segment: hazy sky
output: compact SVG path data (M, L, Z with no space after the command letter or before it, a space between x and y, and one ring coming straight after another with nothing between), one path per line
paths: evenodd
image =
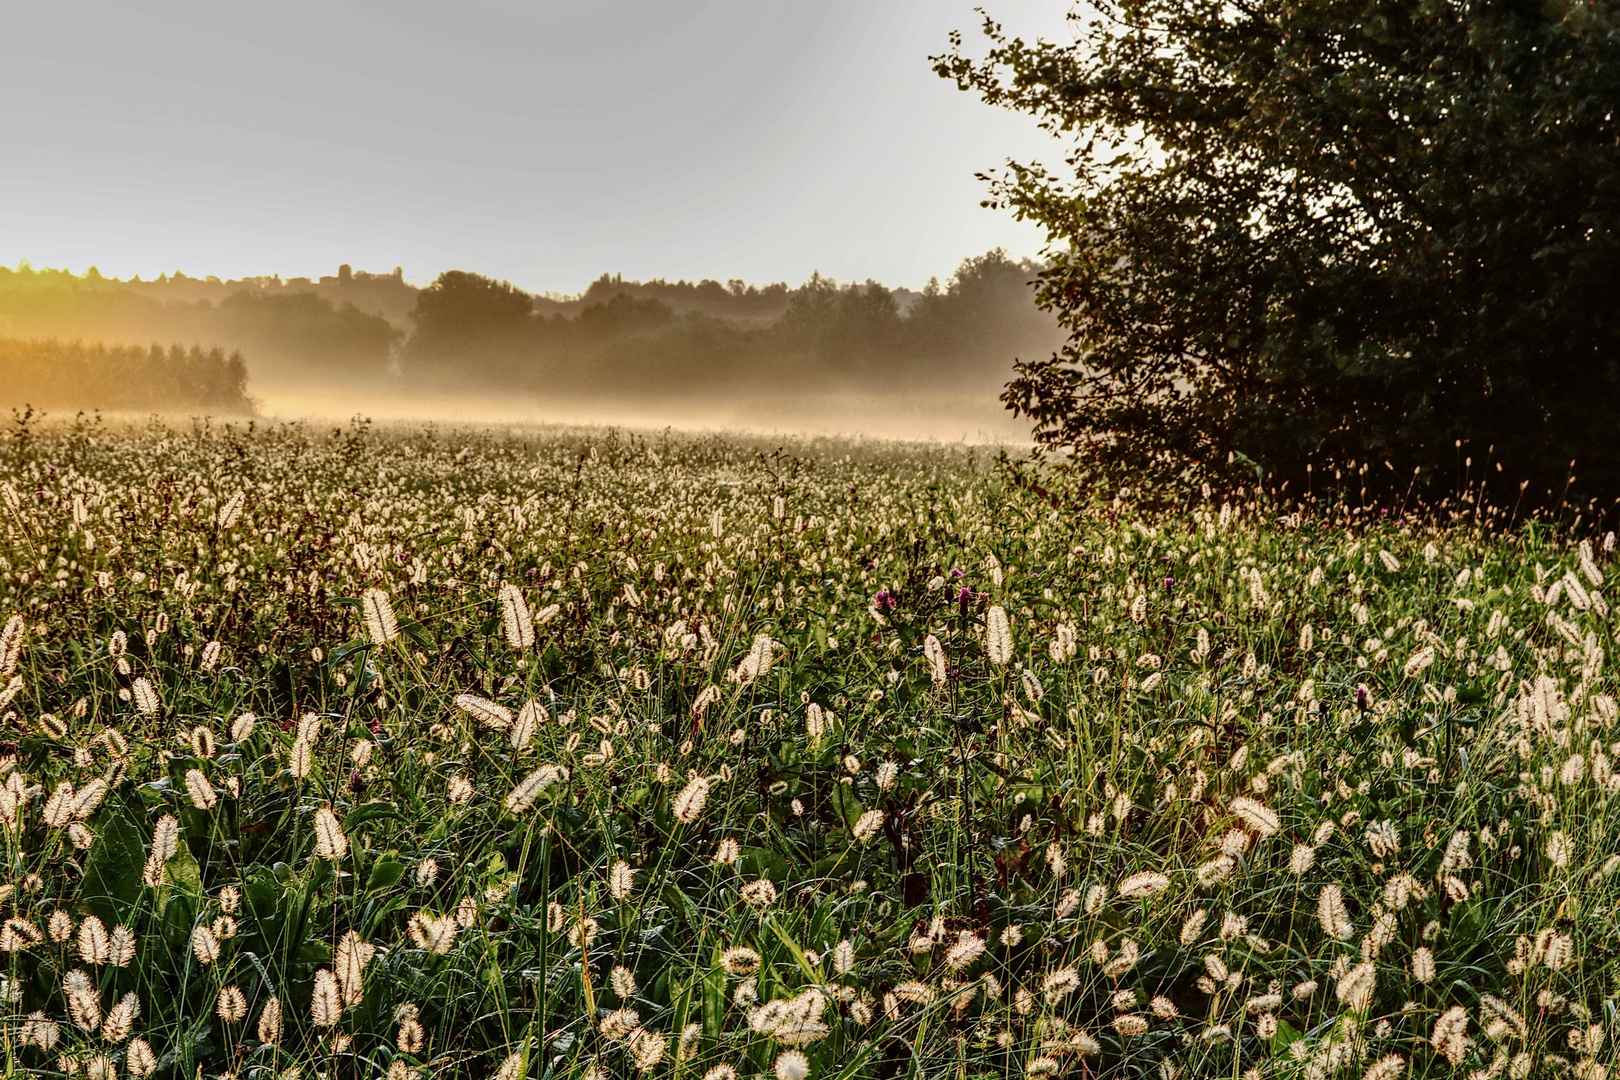
M984 189L972 173L1011 157L1058 156L1027 119L993 110L932 74L927 61L955 27L978 37L974 0L459 0L447 2L53 0L4 6L0 38L0 263L99 269L106 274L323 274L342 262L424 280L449 267L486 271L534 291L575 292L600 274L801 282L810 272L914 286L995 245L1034 255L1041 234L979 204ZM1009 30L1064 36L1065 0L979 0Z

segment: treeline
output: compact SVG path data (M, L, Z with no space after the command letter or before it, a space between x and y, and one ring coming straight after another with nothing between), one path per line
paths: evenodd
M602 274L578 297L537 296L533 299L536 314L576 317L588 308L607 303L620 296L635 300L659 301L677 314L696 314L755 323L774 321L787 311L793 292L784 281L758 287L735 279L723 284L709 278L698 282L654 280L643 282L625 279L620 275Z
M32 269L25 265L16 269L0 268L0 333L10 337L93 341L123 345L145 345L154 341L195 343L243 353L250 360L255 380L269 382L375 378L388 375L405 332L380 314L362 310L350 300L333 299L346 287L361 295L386 275L351 275L345 267L327 294L288 286L278 278L243 279L231 288L215 279L166 278L160 282L120 281L91 272L81 276L62 271ZM416 290L399 282L409 290L414 307Z
M247 394L247 367L241 355L214 348L112 346L59 341L0 338L0 405L57 410L91 410L151 412L252 413L253 405Z
M414 330L402 349L401 371L409 382L433 389L501 389L544 396L600 396L639 399L839 390L975 394L1003 385L1016 357L1050 354L1065 336L1052 318L1035 307L1031 284L1041 267L996 251L965 261L944 287L934 280L922 292L903 297L880 284L841 285L817 275L796 290L721 290L768 313L744 320L676 308L673 303L609 278L595 283L576 315L552 311L509 284L464 271L447 271L421 293L413 316ZM780 307L769 316L768 302Z
M1055 319L1035 307L1032 283L1042 267L996 251L964 261L949 281L914 292L876 284L842 285L817 275L796 289L781 283L629 281L604 274L578 296L535 295L476 273L451 270L420 291L399 276L350 271L316 279L246 278L229 282L177 274L146 282L31 268L0 269L0 336L95 341L117 345L181 342L242 353L256 386L389 382L410 389L626 399L795 392L894 391L973 396L1004 385L1016 359L1049 355L1065 338Z

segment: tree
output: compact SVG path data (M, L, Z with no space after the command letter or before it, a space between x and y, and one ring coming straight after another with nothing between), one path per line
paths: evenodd
M446 271L418 295L413 315L414 329L403 350L403 366L408 376L449 375L462 379L496 375L507 378L519 367L518 360L527 349L534 324L532 297L508 283L466 271Z
M1454 484L1465 459L1501 488L1558 496L1573 458L1584 492L1620 496L1620 316L1610 294L1620 275L1620 39L1617 0L1101 0L1073 15L1074 43L1024 43L987 19L988 56L969 58L957 34L935 70L993 104L1030 114L1068 145L1063 171L1020 162L990 175L991 203L1044 226L1050 239L1040 295L1072 334L1059 354L1022 363L1003 400L1037 424L1037 438L1050 448L1095 448L1126 469L1192 478L1225 475L1247 461L1298 490L1326 468L1372 467L1388 487Z

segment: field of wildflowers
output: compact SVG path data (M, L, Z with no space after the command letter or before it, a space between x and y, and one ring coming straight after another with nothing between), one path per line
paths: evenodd
M1063 510L1007 480L984 451L592 432L232 425L111 427L83 422L16 429L0 448L0 833L0 1026L8 1075L207 1078L954 1077L1607 1078L1620 1032L1620 850L1613 614L1606 596L1614 538L1565 539L1534 527L1500 534L1348 509L1311 515L1240 498L1151 511L1108 493Z

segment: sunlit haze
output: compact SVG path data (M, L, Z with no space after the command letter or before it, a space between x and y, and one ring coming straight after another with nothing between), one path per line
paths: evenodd
M455 266L505 278L531 292L576 292L602 271L640 277L800 282L812 273L914 287L950 273L963 256L1003 245L1016 256L1037 253L1041 234L979 204L984 186L972 174L1008 158L1051 157L1052 144L1025 118L993 110L932 74L927 56L944 50L950 29L978 32L971 0L760 2L756 0L644 0L592 3L233 3L92 1L12 6L0 30L0 261L144 275L329 275L340 261L425 282ZM1064 35L1062 3L1000 0L988 6L1011 31Z

